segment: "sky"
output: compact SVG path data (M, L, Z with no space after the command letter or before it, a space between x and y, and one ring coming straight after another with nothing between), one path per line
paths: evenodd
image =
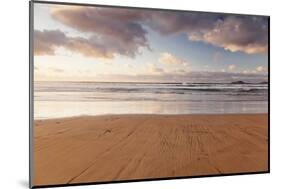
M267 17L257 16L234 15L194 12L165 11L159 10L98 7L45 4L35 3L34 8L34 81L97 81L148 82L218 82L238 80L257 81L267 81L268 69L268 24Z

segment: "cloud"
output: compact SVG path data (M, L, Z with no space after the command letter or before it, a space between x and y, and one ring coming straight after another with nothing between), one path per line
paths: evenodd
M267 72L267 68L266 68L262 66L258 66L256 69L257 72Z
M174 69L176 70L171 70L173 71L169 72L169 74L178 75L184 75L189 73L190 71L191 70L181 69Z
M172 65L180 65L182 64L183 66L183 63L186 67L187 63L185 60L184 60L173 55L169 53L162 53L159 59L159 62L163 64Z
M66 37L64 33L59 30L45 30L41 32L42 31L35 30L34 33L34 51L35 55L46 55L46 54L50 55L54 55L55 49L58 47L63 46L66 42Z
M123 65L126 66L124 67L131 69L133 68L133 64L131 63L127 63Z
M57 73L61 73L65 71L64 70L60 68L55 68L51 67L53 68L49 68L50 70Z
M163 69L159 67L158 67L154 64L147 64L147 70L150 74L157 75L161 75L165 73Z
M155 30L165 35L168 35L178 33L185 33L190 41L199 41L207 43L217 47L219 47L232 52L243 52L248 54L267 53L268 45L268 22L266 17L253 16L233 15L203 13L182 12L161 12L157 13L151 14L148 25Z
M116 41L101 37L100 38L93 36L89 38L75 37L71 37L64 35L66 34L59 30L42 30L44 31L35 30L34 35L34 51L35 55L54 55L57 48L61 47L66 49L83 55L87 57L104 58L111 59L117 54L132 57L137 53L137 49L132 48L124 46Z
M135 9L108 8L72 6L57 6L51 9L51 14L54 19L67 26L90 36L89 38L75 37L66 36L66 34L59 30L53 30L35 31L35 55L54 55L57 48L62 47L89 57L101 57L111 59L117 55L121 55L133 58L140 53L142 48L150 49L149 43L147 37L147 27L163 35L185 34L189 40L207 43L224 49L233 52L243 52L249 54L262 53L266 53L268 48L268 24L267 17L218 14L186 12L158 11Z
M94 41L99 40L99 45L105 43L104 47L104 51L109 50L114 51L110 54L116 53L130 57L135 57L139 53L139 49L142 47L150 48L149 47L146 36L147 31L143 27L138 21L141 20L144 15L137 11L120 9L87 7L71 8L69 6L64 6L66 7L52 9L51 13L53 18L66 25L79 31L84 32L97 37L92 37ZM81 43L85 43L84 41Z
M232 52L236 52L240 51L248 54L263 53L267 53L268 45L268 24L266 18L261 17L233 16L229 16L225 18L226 19L215 21L214 26L200 33L195 33L191 32L189 35L189 39L195 41L202 41L213 45L219 47L221 47Z
M216 20L218 16L214 14L199 13L191 12L184 12L158 11L156 12L150 12L146 23L153 29L158 32L165 35L173 34L178 33L197 32L201 33L207 29L212 28L214 23Z
M232 71L236 69L236 66L232 64L233 65L229 65L228 68L228 70Z

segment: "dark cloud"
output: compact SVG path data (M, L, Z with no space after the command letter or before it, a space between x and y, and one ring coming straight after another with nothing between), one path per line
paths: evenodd
M241 51L249 54L260 53L266 53L268 46L268 22L266 17L234 15L201 13L187 12L160 12L151 14L150 18L147 22L151 28L165 35L179 33L186 33L189 39L195 41L200 41L211 44L215 46L220 47L233 52Z
M186 33L188 40L205 42L214 46L223 48L232 52L238 51L250 54L259 53L266 53L268 48L268 24L267 17L218 14L187 12L161 11L157 11L134 9L84 7L83 7L62 6L64 7L51 9L51 13L54 19L76 30L87 33L91 36L90 38L68 37L59 30L53 31L35 31L35 53L39 55L42 54L54 54L56 47L64 47L70 50L81 53L86 56L112 58L117 54L131 57L135 57L143 47L149 48L146 27L148 27L157 32L163 35L168 35L180 33Z
M34 33L34 51L35 55L44 55L46 54L53 55L57 47L62 46L66 44L66 37L64 33L58 30L49 30L39 31L35 30Z
M254 16L255 17L245 16L228 16L221 20L217 20L214 24L214 26L205 31L200 33L192 32L188 34L190 40L201 41L212 44L212 45L224 48L226 50L233 52L241 51L249 54L262 53L267 53L268 47L268 23L266 18L262 17L258 17Z
M34 35L34 45L35 43L34 51L35 55L51 55L55 54L56 48L61 47L81 54L88 57L109 58L113 58L115 54L125 55L126 56L133 57L138 51L138 47L134 44L129 45L129 44L118 43L118 42L109 38L101 37L97 37L93 36L89 38L75 37L70 37L65 35L62 31L58 30L42 30L44 31L35 30Z
M165 11L161 11L157 12L150 12L150 15L148 21L147 19L147 24L153 29L158 32L164 34L171 34L178 33L182 32L187 33L191 32L202 33L212 27L219 17L215 14L198 13L192 12L173 12L169 11L163 12Z
M127 10L114 9L94 8L85 7L81 8L68 8L52 9L52 16L57 20L68 26L83 32L89 33L95 36L97 35L99 39L100 44L104 43L108 45L104 47L116 53L127 56L133 57L139 52L139 48L144 47L148 47L148 44L146 36L146 31L138 21L142 19L143 15L138 12ZM93 37L89 40L96 41L97 37L93 39Z

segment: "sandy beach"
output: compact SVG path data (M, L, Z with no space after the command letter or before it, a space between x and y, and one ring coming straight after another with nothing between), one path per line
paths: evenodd
M121 180L189 176L266 171L268 171L268 114L234 114L232 115L116 115L75 117L59 119L36 120L34 124L34 168L35 174L34 185L64 184Z

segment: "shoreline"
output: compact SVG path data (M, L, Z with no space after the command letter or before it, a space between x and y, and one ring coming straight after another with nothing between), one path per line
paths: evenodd
M246 114L170 115L156 115L152 114L146 115L127 115L80 116L68 118L43 120L36 120L34 130L34 168L35 174L34 185L67 184L123 180L161 178L172 177L206 175L240 173L268 171L268 114Z
M262 113L201 113L203 114L198 113L180 114L156 114L158 113L150 114L151 113L145 114L142 113L138 114L129 114L131 113L123 114L106 114L90 115L84 114L86 115L77 115L61 117L40 118L34 118L33 122L40 121L51 120L70 119L74 118L91 117L95 117L114 116L210 116L214 115L214 116L233 115L267 115L269 116L268 112L264 113L264 112Z

